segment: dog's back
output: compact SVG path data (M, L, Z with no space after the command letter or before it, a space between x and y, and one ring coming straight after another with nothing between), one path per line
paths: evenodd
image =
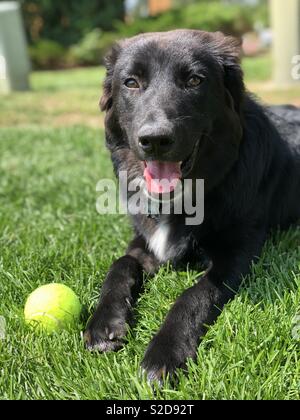
M278 225L282 228L288 227L289 225L298 221L300 217L300 201L299 197L300 193L300 109L292 105L276 105L268 108L268 115L279 133L283 146L279 148L277 161L282 162L284 166L282 168L277 190L275 191L271 209L270 220L277 222L276 217L277 215L279 223L275 223L275 226ZM284 154L287 156L282 156Z
M300 152L299 147L300 149L300 108L296 107L292 105L277 105L269 107L270 113L270 117L273 122L283 138L287 140L292 146L292 147Z

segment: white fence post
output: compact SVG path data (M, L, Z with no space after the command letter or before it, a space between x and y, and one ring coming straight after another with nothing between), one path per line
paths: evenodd
M28 56L24 29L19 4L16 2L10 2L0 2L0 93L6 93L15 90L25 90L29 89L29 80L30 64Z
M299 65L300 61L298 61L300 54L300 0L271 0L271 7L272 25L274 37L273 54L274 63L273 66L273 77L275 84L279 86L290 85L300 81L300 70Z

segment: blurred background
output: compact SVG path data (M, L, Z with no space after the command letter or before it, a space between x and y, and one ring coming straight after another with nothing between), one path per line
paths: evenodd
M98 65L102 62L103 55L115 40L137 34L141 32L160 31L181 28L201 29L211 31L220 30L227 34L245 37L245 55L255 55L266 51L270 46L271 40L270 25L267 0L221 0L217 1L201 0L93 0L86 1L82 0L20 0L29 47L30 58L35 69L68 68L77 66Z
M70 122L83 122L87 116L90 123L95 123L95 102L88 104L92 93L87 94L89 89L97 89L98 97L103 74L103 57L116 40L143 32L171 30L177 28L187 28L211 31L220 31L243 39L243 66L248 87L265 101L273 103L290 102L300 106L300 0L208 0L63 0L23 0L12 2L0 0L0 93L29 89L40 94L36 99L44 110L41 119L53 116L53 124L59 118L63 120L67 111L63 97L53 98L56 115L43 103L42 90L61 92L65 89L73 88L75 99L81 99L74 111L71 105L68 113ZM19 20L9 19L12 14L12 4L16 7L13 13L19 15ZM20 115L14 117L12 122L16 123L24 117ZM0 120L8 120L3 108ZM7 112L11 111L8 100L5 106ZM27 97L19 96L21 103Z

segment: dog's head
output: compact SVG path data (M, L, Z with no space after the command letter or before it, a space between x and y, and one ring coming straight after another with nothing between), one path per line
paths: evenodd
M104 91L100 103L101 109L106 111L106 135L108 147L112 150L123 148L130 150L143 169L149 190L157 190L155 180L167 179L173 181L182 178L204 178L208 186L213 186L221 179L237 158L242 135L241 110L244 94L243 74L239 65L240 43L236 40L223 34L189 30L178 30L169 32L144 34L123 41L116 45L106 59L107 75L104 84Z

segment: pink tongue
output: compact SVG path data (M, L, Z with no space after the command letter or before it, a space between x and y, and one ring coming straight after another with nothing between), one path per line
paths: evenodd
M181 163L179 162L167 162L153 161L149 161L145 163L144 176L147 184L147 188L150 193L154 193L158 194L169 193L173 191L182 174L180 169Z

